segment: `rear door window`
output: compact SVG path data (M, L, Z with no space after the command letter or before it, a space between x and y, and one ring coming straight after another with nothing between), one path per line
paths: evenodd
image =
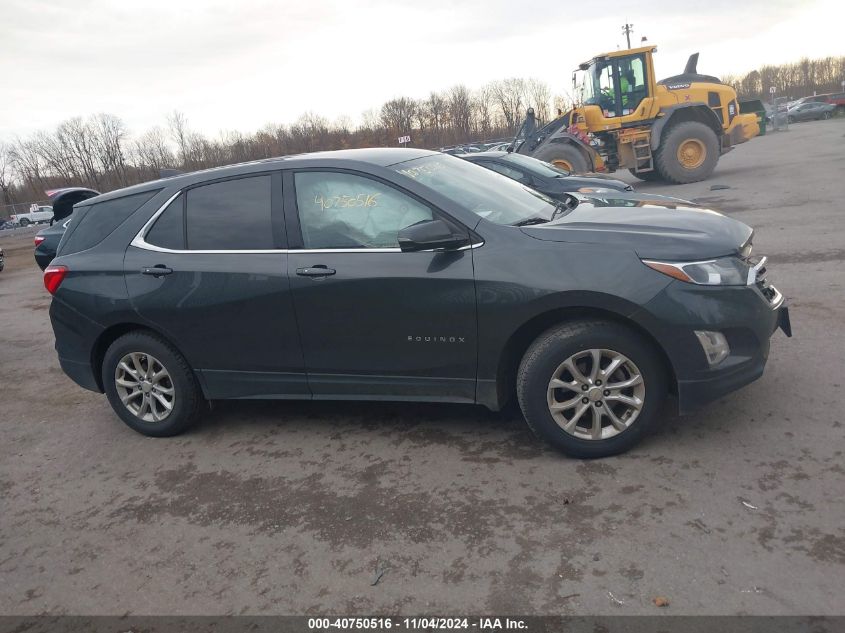
M269 250L274 248L273 230L271 218L271 175L261 175L217 182L192 188L186 193L186 242L188 250Z
M159 216L145 237L147 243L172 250L183 250L185 246L184 213L184 194L179 194Z
M133 213L160 191L159 189L113 199L89 206L85 214L81 216L76 228L61 246L61 255L87 250L98 244L109 235Z

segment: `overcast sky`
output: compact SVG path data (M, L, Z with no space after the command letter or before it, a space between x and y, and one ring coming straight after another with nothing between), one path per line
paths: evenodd
M214 136L222 130L254 131L268 122L290 123L307 110L333 119L344 114L356 122L364 111L394 96L422 97L460 82L474 88L488 81L512 76L535 77L546 81L556 95L569 90L573 67L596 54L625 45L621 27L626 21L634 23L633 46L645 35L657 47L656 70L660 77L680 73L689 54L700 51L699 72L718 75L745 72L765 63L780 63L808 56L845 55L845 39L841 32L845 11L843 0L640 0L635 2L564 0L275 0L116 0L0 0L0 140L52 127L71 116L107 112L121 116L136 135L154 125L163 125L169 111L182 110L192 128Z

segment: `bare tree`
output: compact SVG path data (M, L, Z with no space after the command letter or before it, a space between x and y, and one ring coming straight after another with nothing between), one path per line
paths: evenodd
M447 104L449 119L454 131L457 136L456 140L465 141L469 140L469 136L471 131L472 113L472 100L468 89L463 85L456 85L449 90L447 100Z
M93 141L101 170L109 178L110 184L124 187L127 183L125 147L124 146L127 134L124 122L119 118L110 114L102 113L95 116L89 127L94 136Z
M413 122L416 116L417 107L415 101L407 97L399 97L386 102L382 105L380 113L381 121L385 128L391 130L394 134L403 135L411 132Z
M9 205L13 204L13 198L12 189L14 184L13 161L13 157L12 148L8 145L4 143L0 143L0 192L2 192L3 200L4 204Z
M165 133L160 127L154 127L146 132L134 141L131 152L132 160L136 169L142 172L147 178L156 178L163 169L177 166L175 159L167 144Z
M531 78L526 83L526 90L528 106L533 107L538 120L544 122L550 120L550 105L552 100L552 96L550 88L545 82Z
M490 135L494 126L494 112L495 104L492 87L488 84L483 86L475 92L473 104L476 132L485 137Z
M189 150L188 146L189 142L189 132L187 123L187 119L184 114L178 111L174 111L168 117L168 126L170 131L171 137L176 144L178 153L178 157L183 167L188 167Z
M514 131L521 121L524 115L526 87L525 80L518 78L511 78L495 82L491 86L493 97L500 109L505 121L505 124L509 131Z

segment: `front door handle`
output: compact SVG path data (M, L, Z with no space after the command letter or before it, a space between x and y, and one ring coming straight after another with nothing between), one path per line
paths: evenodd
M151 275L155 277L158 277L174 273L172 269L166 266L160 264L150 267L145 267L141 269L141 274L147 275Z
M296 269L296 274L300 276L320 278L336 274L336 270L323 265L317 265L312 267L301 267Z

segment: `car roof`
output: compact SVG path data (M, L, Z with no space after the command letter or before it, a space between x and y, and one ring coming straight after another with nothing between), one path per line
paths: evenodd
M407 148L363 148L307 153L276 157L206 169L155 180L112 191L84 201L87 204L94 204L111 199L164 188L180 188L210 180L270 170L283 167L337 167L348 163L349 166L367 164L384 167L438 153L430 150Z

